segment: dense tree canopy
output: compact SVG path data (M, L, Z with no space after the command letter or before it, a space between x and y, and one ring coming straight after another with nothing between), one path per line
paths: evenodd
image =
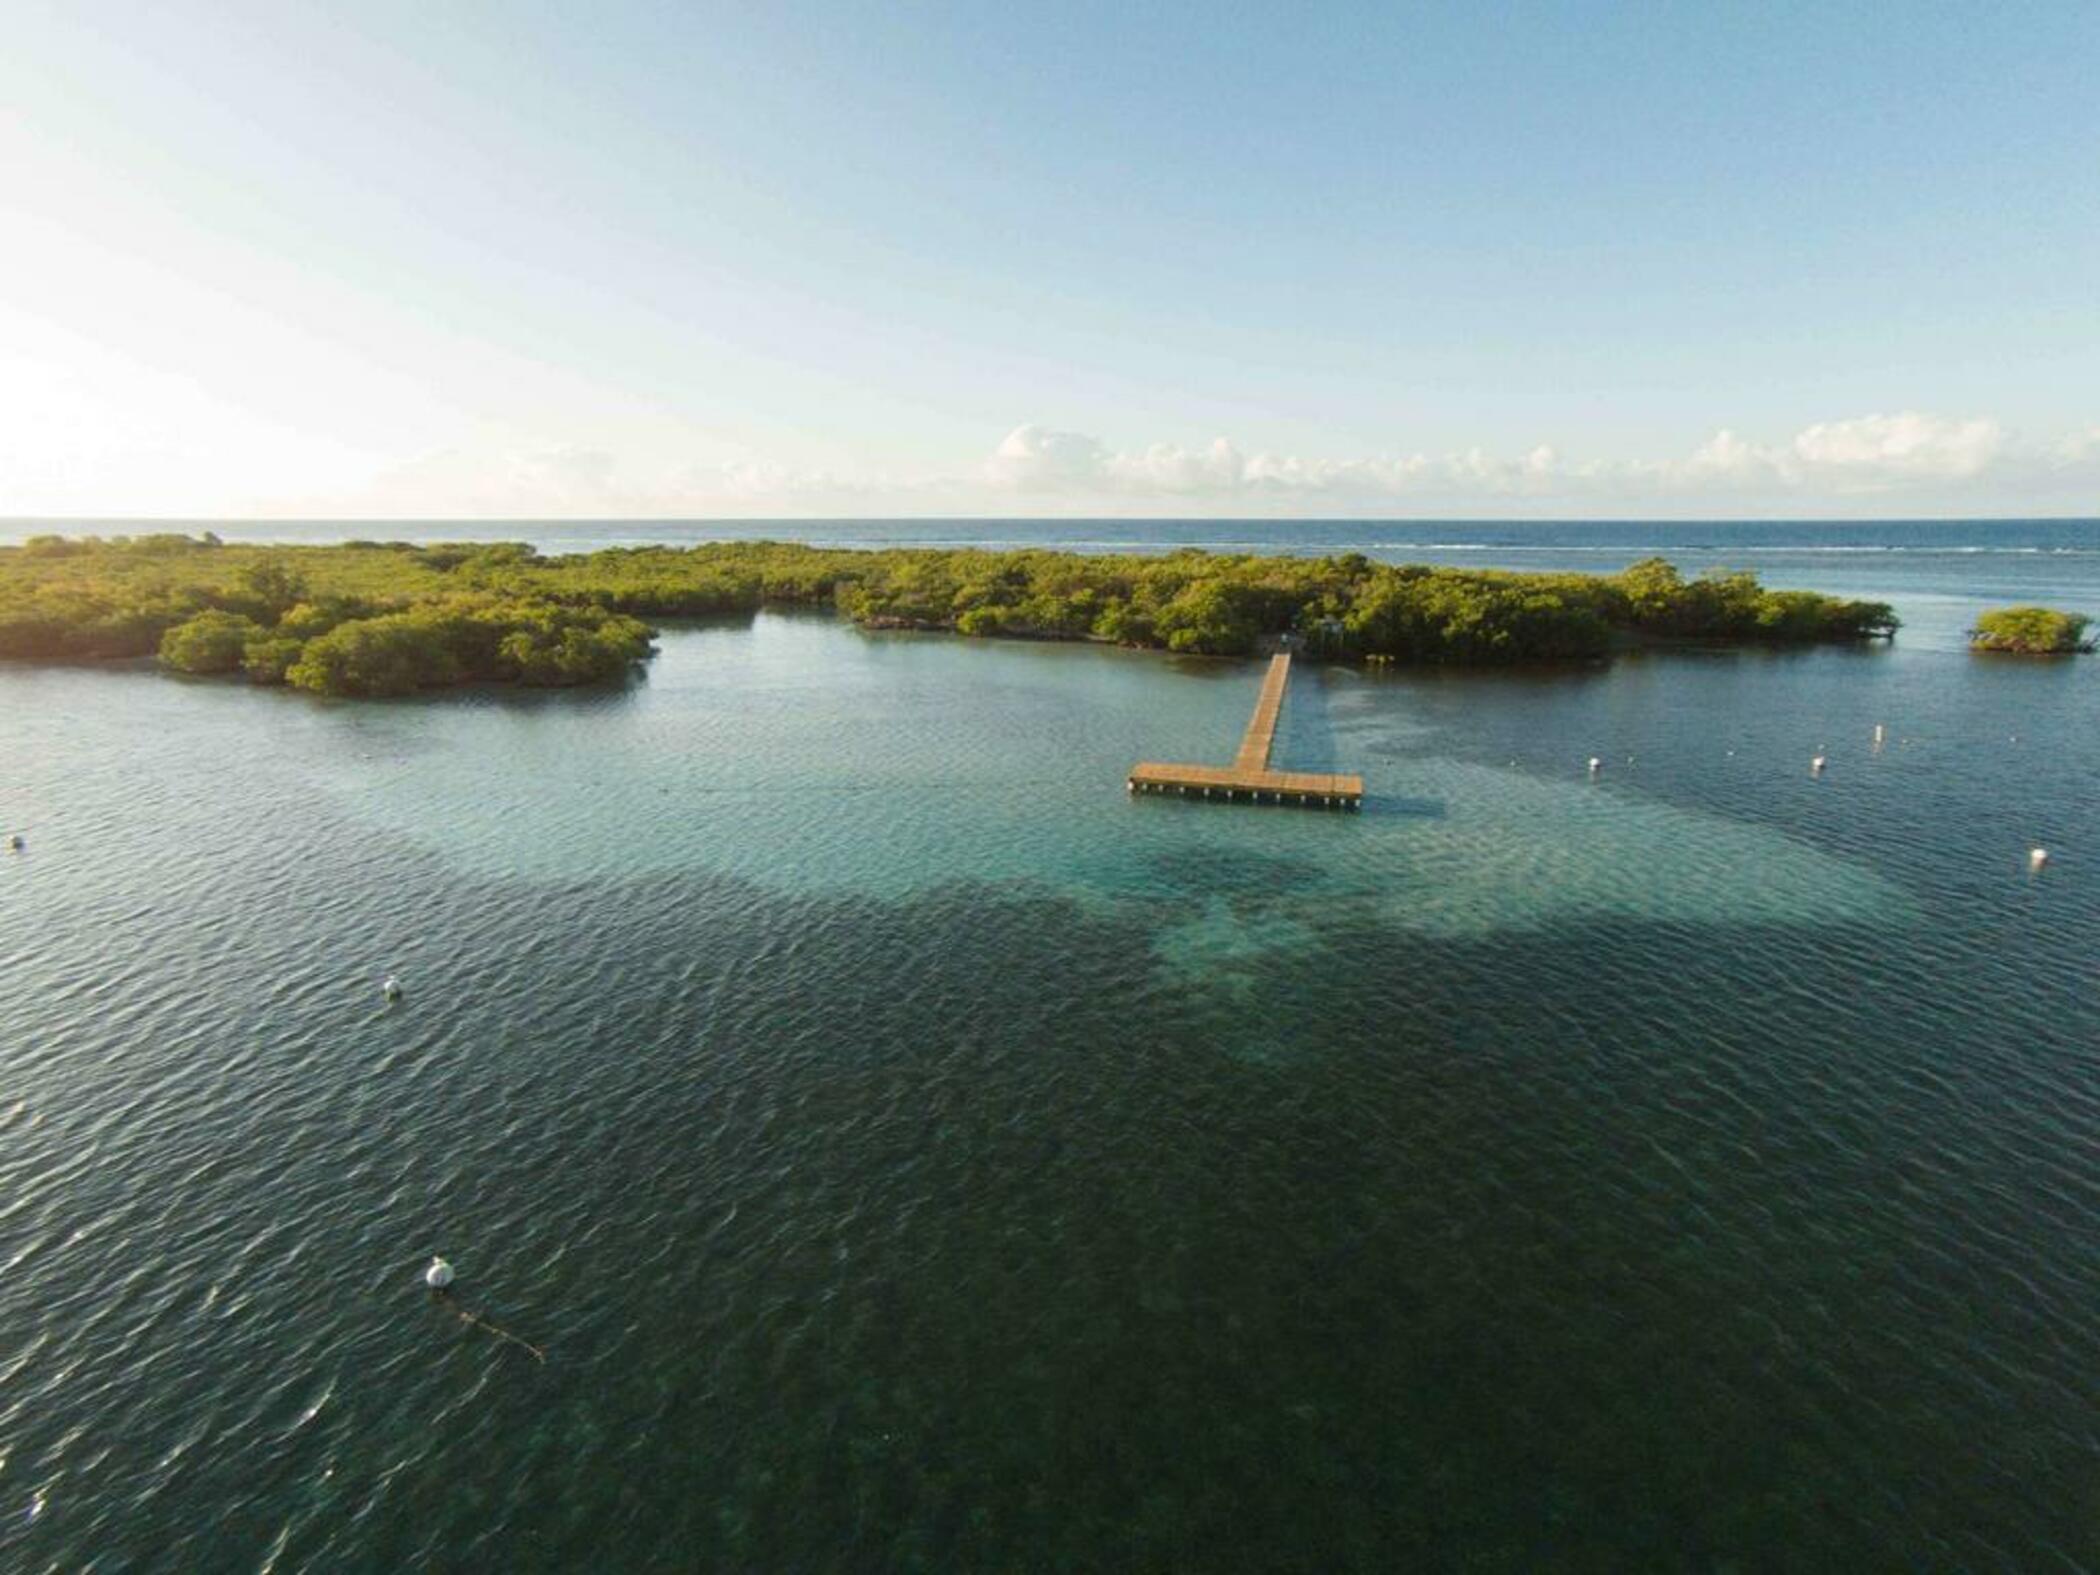
M194 674L222 674L237 671L242 665L247 644L265 634L261 627L245 615L212 609L202 612L169 630L161 637L158 655L162 664L176 671Z
M2085 636L2091 620L2084 615L2035 606L2016 606L1984 612L1970 632L1971 645L1979 650L2033 654L2064 654L2093 651L2094 643Z
M1375 563L1357 553L1321 558L1175 552L1153 556L921 549L860 551L763 542L621 549L547 559L523 543L352 542L323 548L229 546L209 534L110 539L43 537L0 551L0 658L68 660L153 656L179 672L224 673L336 695L392 695L455 682L618 683L651 652L649 618L748 614L762 607L833 607L865 627L952 630L966 635L1098 640L1191 653L1244 654L1289 634L1317 658L1475 664L1592 658L1641 640L1850 641L1891 634L1897 622L1887 605L1765 589L1748 573L1685 578L1661 559L1644 560L1615 575L1531 574Z

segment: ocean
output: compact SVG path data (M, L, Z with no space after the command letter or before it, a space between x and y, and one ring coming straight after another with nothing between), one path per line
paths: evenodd
M622 693L472 692L350 704L124 669L0 667L0 826L28 843L0 860L0 1565L10 1569L2100 1568L2100 803L2100 666L1970 655L1962 634L1984 606L2031 599L2100 616L2100 521L1561 525L923 521L217 526L225 536L531 539L547 551L711 538L1317 552L1475 565L1610 570L1647 555L1896 604L1903 632L1870 649L1648 652L1599 667L1490 673L1301 669L1283 713L1278 763L1365 775L1360 815L1129 798L1122 777L1136 758L1228 759L1261 677L1256 663L860 630L811 614L668 627L647 677ZM418 1279L437 1252L460 1274L444 1301Z

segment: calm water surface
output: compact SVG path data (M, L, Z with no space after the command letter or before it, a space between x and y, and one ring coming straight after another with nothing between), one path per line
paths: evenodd
M351 706L123 671L0 669L0 817L31 845L0 865L0 1567L22 1570L260 1568L2064 1568L2100 1566L2099 685L2094 666L1971 659L1959 634L1982 604L2028 596L2100 612L2100 543L2004 540L1987 552L1721 545L1778 581L1894 597L1910 623L1893 650L1654 655L1598 670L1492 675L1300 673L1284 718L1284 761L1366 773L1361 816L1128 800L1121 775L1135 757L1228 758L1259 669L1103 650L863 634L816 617L672 630L645 683L611 696L479 695ZM544 1366L432 1303L415 1276L441 1250L460 1268L459 1305L547 1350ZM1562 540L1530 556L1607 568L1639 553Z

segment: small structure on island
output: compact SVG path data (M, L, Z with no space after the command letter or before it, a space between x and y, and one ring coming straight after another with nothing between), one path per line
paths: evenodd
M1364 787L1360 775L1288 772L1270 769L1277 720L1289 679L1291 655L1287 652L1273 656L1233 766L1141 762L1133 767L1125 783L1129 792L1169 793L1210 798L1351 809L1360 809Z
M451 1287L456 1277L454 1269L443 1256L434 1256L423 1274L424 1283L434 1292L444 1292Z

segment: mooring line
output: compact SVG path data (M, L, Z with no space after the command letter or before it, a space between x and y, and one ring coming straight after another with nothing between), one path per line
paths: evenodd
M544 1349L533 1344L462 1307L454 1307L461 1320L477 1327L501 1340L517 1346L527 1352L537 1361L544 1364L546 1357Z

